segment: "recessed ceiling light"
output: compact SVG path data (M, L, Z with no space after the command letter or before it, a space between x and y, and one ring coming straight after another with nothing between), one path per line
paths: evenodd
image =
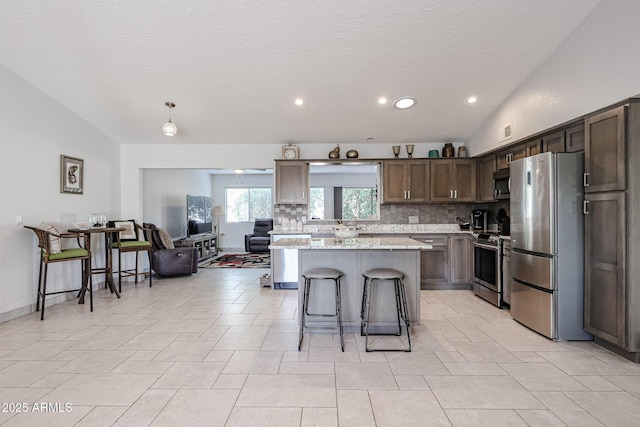
M299 98L297 98L296 100L295 98L294 104L298 106L302 106L304 102L303 99Z
M477 100L477 98L473 96L471 97L469 97L467 101L471 104L476 102Z
M382 105L386 104L387 102L387 98L385 97L381 97L378 99L378 103Z
M395 100L393 104L395 108L402 109L407 109L415 105L416 103L416 99L412 97L408 96L404 96Z

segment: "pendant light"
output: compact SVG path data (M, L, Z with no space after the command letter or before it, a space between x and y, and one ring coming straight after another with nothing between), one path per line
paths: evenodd
M165 123L164 124L162 128L163 132L166 136L174 136L177 132L177 127L171 120L171 109L175 107L175 104L172 102L165 102L165 105L169 108L170 112L169 116L169 120Z

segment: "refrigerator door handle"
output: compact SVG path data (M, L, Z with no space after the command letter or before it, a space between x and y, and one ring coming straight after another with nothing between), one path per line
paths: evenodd
M588 205L589 201L587 200L583 200L583 213L584 215L588 215L589 213L588 209Z

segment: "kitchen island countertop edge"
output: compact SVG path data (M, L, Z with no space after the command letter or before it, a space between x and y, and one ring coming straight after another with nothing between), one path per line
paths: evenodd
M273 250L284 249L300 249L323 250L331 249L346 250L353 249L357 250L366 249L374 250L378 249L385 250L390 250L394 249L401 250L417 250L432 249L432 245L409 238L355 238L347 239L325 238L284 238L272 243L268 248Z

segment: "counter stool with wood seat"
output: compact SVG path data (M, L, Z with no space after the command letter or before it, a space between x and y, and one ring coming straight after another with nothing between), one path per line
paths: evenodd
M303 338L303 332L305 325L306 317L336 317L337 327L339 328L341 347L344 353L344 345L343 330L341 308L341 297L340 278L344 275L341 271L330 268L313 268L303 273L304 283L302 309L300 316L300 321L299 344L298 349L300 352ZM309 308L310 292L312 280L320 281L325 280L333 280L335 285L335 313L309 313Z
M402 272L388 268L376 268L368 270L364 273L363 294L361 310L361 335L365 337L365 348L367 352L378 351L398 351L411 352L410 330L409 315L407 305L407 300L404 283L404 275ZM380 282L392 282L394 287L398 327L397 333L372 333L368 330L371 319L371 301L375 286L380 284ZM401 336L402 330L401 319L404 321L407 332L408 345L406 348L394 349L369 349L368 342L369 335L388 335Z

